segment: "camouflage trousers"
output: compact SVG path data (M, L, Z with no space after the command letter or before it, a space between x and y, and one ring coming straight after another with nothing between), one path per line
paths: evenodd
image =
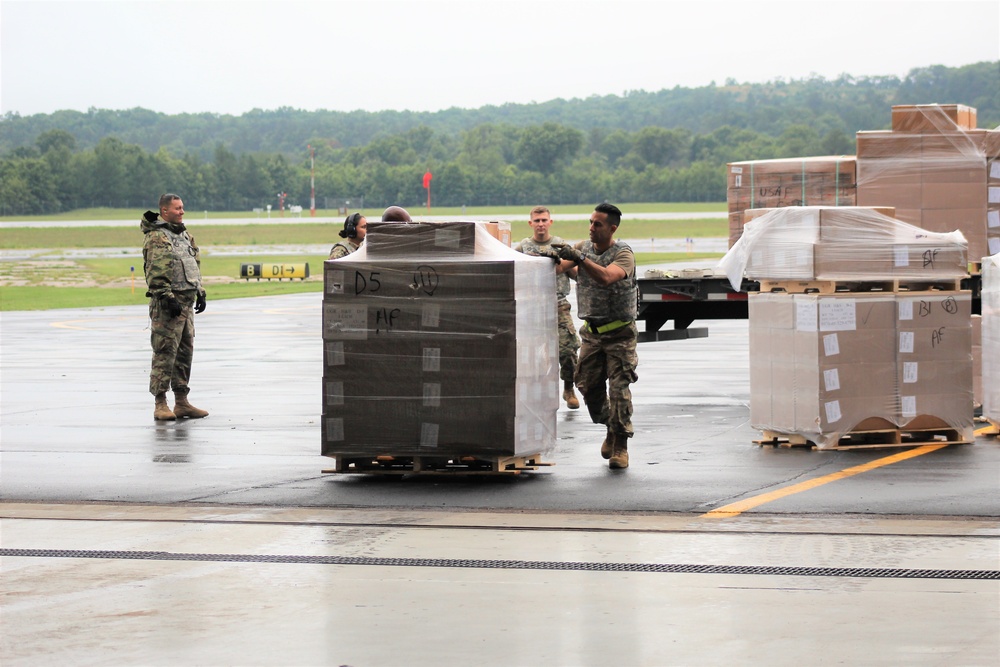
M573 382L577 363L577 352L580 346L580 341L575 330L574 324L571 314L571 305L567 301L558 303L559 358L560 370L560 379L566 382Z
M631 437L634 433L631 421L633 409L630 385L638 380L636 369L638 364L637 347L637 329L634 322L627 326L604 334L591 333L585 323L580 330L582 344L574 382L582 395L593 422L605 424L609 432Z
M154 396L172 389L176 393L187 394L193 356L195 331L193 306L195 292L189 294L176 293L176 297L183 307L181 314L176 317L170 317L161 303L161 299L151 298L149 305L149 313L151 324L151 332L152 360L149 385L149 390Z

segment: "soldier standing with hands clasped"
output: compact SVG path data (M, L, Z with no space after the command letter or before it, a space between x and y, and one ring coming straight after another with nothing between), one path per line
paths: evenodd
M144 212L140 225L145 236L143 248L144 271L148 289L152 355L149 389L155 398L154 419L159 421L206 417L209 413L188 403L189 383L195 338L194 315L206 309L206 293L202 286L199 249L183 223L184 207L181 198L174 194L163 194L159 200L159 214L152 211ZM174 391L175 404L172 411L165 396L168 388Z
M574 246L562 245L556 248L564 270L571 264L578 268L578 315L585 323L580 330L582 342L575 380L594 423L606 424L607 434L601 448L602 457L609 460L609 468L628 468L627 442L633 434L631 418L633 412L630 384L637 381L637 287L634 253L628 245L612 238L621 221L622 213L615 205L603 203L596 206L590 218L589 240L580 242Z
M580 344L571 315L571 306L568 299L571 291L570 278L576 279L578 269L573 265L568 265L564 268L560 262L556 269L556 282L558 321L560 377L564 381L563 397L569 409L578 409L580 404L574 392L574 376ZM552 221L549 209L543 206L537 206L530 211L529 224L533 231L533 235L522 240L514 249L526 254L542 256L553 256L553 247L565 243L561 238L550 234Z

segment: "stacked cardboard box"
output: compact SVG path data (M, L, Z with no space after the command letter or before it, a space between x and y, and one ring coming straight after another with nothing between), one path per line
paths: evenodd
M976 129L976 110L962 105L918 105L893 107L891 131L863 131L857 133L857 205L862 206L889 206L895 208L897 218L933 232L963 231L969 245L969 256L975 260L987 254L987 177L988 173L987 156L998 141L997 133Z
M991 256L1000 254L1000 131L994 131L985 134L984 144L987 162L987 227L986 231L987 239L987 254Z
M749 209L772 208L794 206L854 206L856 202L856 173L854 156L821 156L814 157L736 162L728 164L727 193L729 216L729 246L733 245L740 237L744 223L743 212Z
M769 280L892 280L907 278L940 280L961 278L967 275L966 245L960 233L931 233L893 218L893 210L887 208L845 207L788 207L775 209L751 209L743 212L748 221L744 234L731 249L721 264L727 275Z
M859 431L944 429L956 431L961 439L972 438L973 390L973 335L970 292L957 289L968 268L962 233L933 234L885 215L886 211L857 207L790 207L752 214L744 235L719 263L732 282L746 276L763 281L786 281L787 292L750 293L751 424L761 430L800 436L822 448L834 448L845 434ZM830 281L822 293L806 293L794 287L793 279ZM945 283L945 290L911 291L909 286L922 290ZM839 291L848 287L879 291Z
M550 260L518 254L494 238L483 224L463 223L370 223L364 247L353 255L325 263L323 317L324 347L322 453L328 456L398 455L503 457L545 453L554 448L558 373L554 271Z
M972 438L972 361L971 296L969 292L795 294L757 293L750 295L751 424L760 430L799 435L823 449L836 447L840 438L849 433L872 430L950 429L964 439Z
M984 259L982 270L982 290L981 294L982 314L981 352L982 366L982 415L1000 426L1000 255L994 255Z

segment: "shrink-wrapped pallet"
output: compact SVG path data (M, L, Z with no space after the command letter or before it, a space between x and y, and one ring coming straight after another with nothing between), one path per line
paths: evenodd
M737 290L744 276L761 281L761 290L749 297L751 422L755 428L778 435L796 436L823 449L838 447L845 436L878 432L901 438L901 433L946 431L945 436L963 442L972 438L973 394L971 292L959 289L967 273L966 248L962 233L933 234L894 219L882 211L860 207L788 207L761 212L747 224L743 236L724 257L719 266Z
M891 217L892 209L859 207L787 207L775 209L746 211L748 221L743 235L721 260L719 266L737 291L744 276L756 280L837 280L958 279L968 275L966 243L961 232L936 233L927 231Z
M885 206L895 208L897 218L933 232L962 231L968 243L970 257L975 261L985 255L1000 252L1000 191L991 189L1000 183L1000 169L996 162L1000 155L1000 132L976 128L976 110L965 105L899 105L892 108L892 131L862 131L857 133L857 205L862 206Z
M554 448L558 399L558 361L556 339L555 271L551 260L517 253L491 236L484 226L473 222L435 223L379 223L369 223L366 240L357 253L324 263L323 333L324 344L322 454L329 456L469 456L489 458L547 453Z
M982 269L982 287L981 296L982 318L982 349L981 353L982 365L982 408L983 416L989 419L995 424L1000 424L1000 254L984 258Z
M728 163L727 168L727 197L729 216L729 246L733 245L741 235L745 219L742 212L750 209L773 208L793 206L854 206L856 202L856 169L854 156L839 155L796 158L756 160Z

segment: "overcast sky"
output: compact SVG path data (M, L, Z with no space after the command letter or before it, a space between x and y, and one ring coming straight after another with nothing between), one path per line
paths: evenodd
M61 110L146 108L165 113L208 112L237 115L253 109L408 110L426 111L622 94L626 91L703 86L727 81L760 82L824 76L904 75L913 68L935 65L958 66L1000 59L1000 5L999 1L803 0L792 2L700 0L529 0L394 1L390 0L112 0L0 0L0 112L45 113Z

